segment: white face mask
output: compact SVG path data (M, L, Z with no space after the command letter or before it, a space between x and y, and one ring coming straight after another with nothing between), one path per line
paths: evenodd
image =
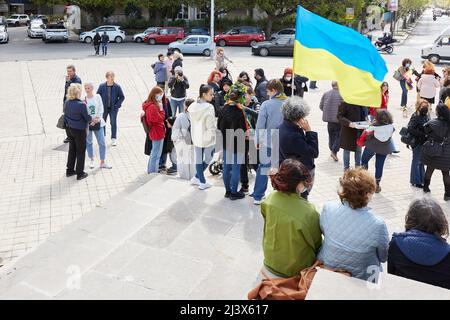
M160 102L162 101L163 97L163 95L157 95L156 98L157 101Z
M291 81L292 79L292 77L285 77L286 82L287 81Z

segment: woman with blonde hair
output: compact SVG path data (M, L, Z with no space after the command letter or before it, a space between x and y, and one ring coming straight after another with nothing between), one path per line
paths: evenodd
M434 64L427 60L423 63L423 72L418 82L417 87L419 92L420 98L427 100L431 105L435 103L436 90L440 88L441 85L438 77L436 76Z
M175 51L172 56L173 58L172 68L171 70L172 76L175 76L175 68L178 67L182 68L183 66L183 55L180 53L176 51Z
M113 167L105 162L106 152L106 147L104 130L103 127L107 124L103 118L104 108L101 96L98 94L94 94L94 85L91 83L85 83L84 86L86 93L84 100L89 114L92 118L87 136L87 150L88 156L90 160L89 166L91 169L95 168L94 160L93 143L93 135L95 134L96 139L99 146L100 168L110 169Z
M87 177L89 175L84 172L86 148L86 141L88 124L92 121L92 117L88 113L86 105L83 101L80 100L82 91L81 84L74 83L69 86L67 93L67 99L64 106L64 120L66 125L69 142L69 148L67 164L66 176L69 177L77 174L77 180L81 180Z
M218 70L221 68L227 68L227 64L226 61L233 63L225 54L224 50L222 47L218 47L216 51L216 57L215 61L216 65L216 69Z

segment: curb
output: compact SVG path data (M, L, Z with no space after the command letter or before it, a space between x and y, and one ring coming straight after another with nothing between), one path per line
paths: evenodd
M422 14L418 19L416 19L415 23L412 25L407 27L407 29L405 29L406 37L398 42L397 45L403 45L403 43L407 40L408 40L411 35L412 32L416 27L419 22L423 16ZM394 36L395 38L395 33Z

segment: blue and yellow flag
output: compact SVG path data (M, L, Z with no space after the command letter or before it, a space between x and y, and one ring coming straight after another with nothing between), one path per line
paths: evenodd
M294 55L294 72L314 80L334 80L338 82L340 92L345 102L357 105L377 107L381 105L381 85L387 70L385 62L368 38L349 28L332 22L298 6L297 13Z

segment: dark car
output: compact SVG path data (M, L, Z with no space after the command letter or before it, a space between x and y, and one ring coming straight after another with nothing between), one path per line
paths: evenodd
M222 47L226 45L253 45L260 41L264 41L265 37L265 33L263 31L260 27L244 26L242 27L237 27L233 28L226 32L222 34L216 35L214 38L214 42L218 44L218 45Z
M271 55L276 56L293 56L294 46L294 38L286 38L284 39L280 39L273 41L268 41L260 42L252 46L252 53L256 55L265 56Z
M202 27L191 27L193 28L189 28L186 32L186 36L193 35L210 35L210 30L208 28Z

